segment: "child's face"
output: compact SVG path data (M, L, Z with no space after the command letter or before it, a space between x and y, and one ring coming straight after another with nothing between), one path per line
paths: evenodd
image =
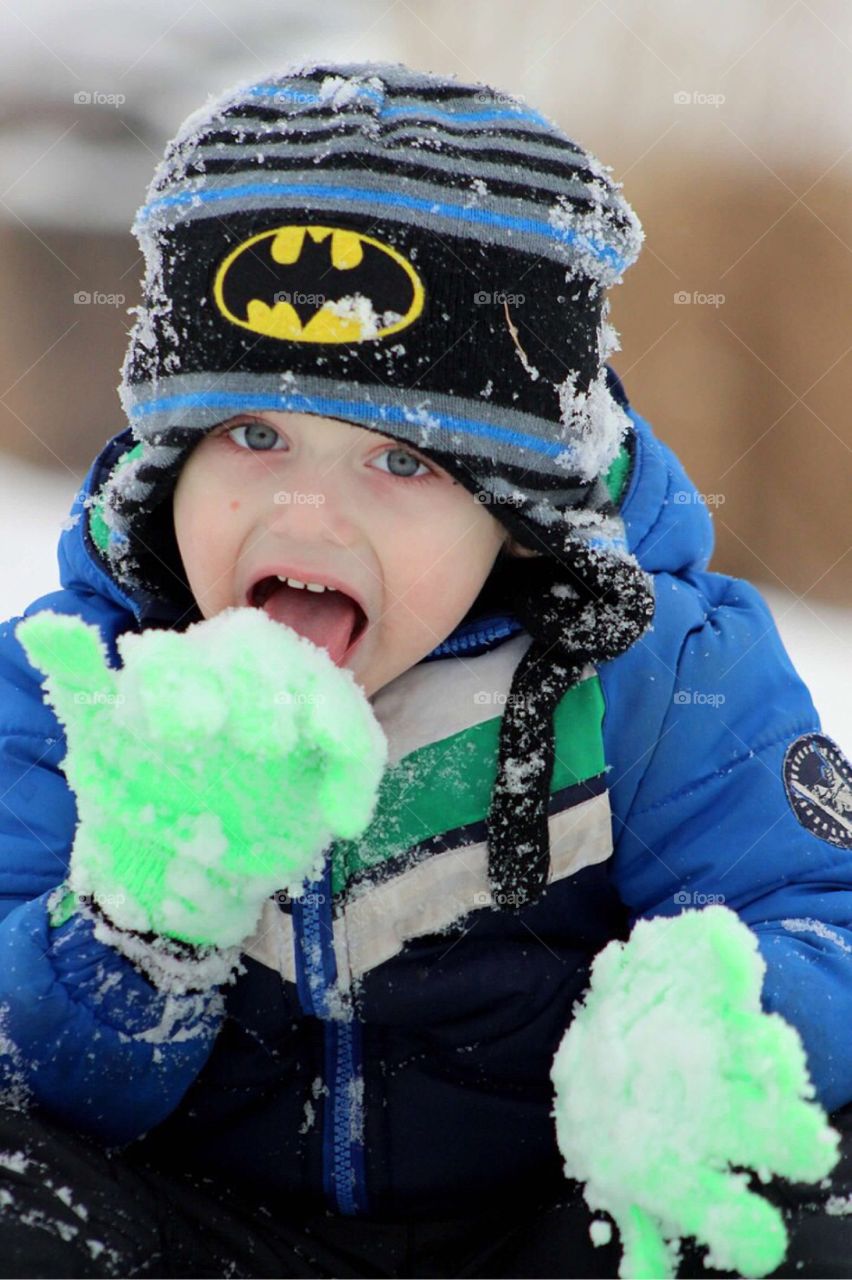
M233 417L213 428L191 452L180 474L174 495L174 528L187 580L205 619L229 606L247 606L249 589L261 575L279 573L305 581L337 581L365 605L369 625L361 638L336 661L350 669L368 697L413 665L449 635L477 597L507 536L505 529L466 488L412 447L357 426L314 415L286 412L259 412Z

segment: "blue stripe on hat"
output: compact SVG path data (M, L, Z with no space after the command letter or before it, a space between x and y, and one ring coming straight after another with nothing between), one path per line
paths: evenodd
M318 93L301 90L285 86L266 83L261 83L249 87L242 93L241 97L255 96L260 97L282 97L298 102L326 104L334 95L322 95ZM374 99L379 104L384 101L385 95L367 85L357 85L353 87L348 81L346 90L354 96L361 96Z
M627 265L614 248L570 228L556 228L546 222L414 197L403 197L396 194L346 187L318 184L281 184L259 183L241 185L220 190L194 191L165 196L142 207L139 211L138 219L143 222L159 209L185 204L193 206L244 197L289 195L305 198L332 198L338 200L362 200L429 213L439 213L465 221L539 234L556 241L572 243L578 240L600 260L609 262L620 273Z
M263 394L209 391L154 399L134 406L130 415L135 421L155 413L190 407L210 407L226 409L248 408L316 413L318 409L328 416L347 416L356 410L365 417L380 422L412 423L411 411L390 405L374 406L365 403L302 395L297 393ZM560 442L543 440L531 435L479 421L434 412L430 409L425 411L442 426L462 431L467 434L497 439L551 457L567 452L572 453L571 446Z
M508 111L489 108L473 112L447 112L431 106L416 107L412 106L385 108L380 114L384 116L414 115L419 116L434 116L449 122L467 121L474 122L490 120L510 120L514 122L524 120L551 128L549 122L535 112L525 111Z
M408 106L386 107L379 113L383 117L406 115L431 116L450 122L474 122L497 120L514 121L524 120L543 126L552 131L553 125L539 113L532 110L521 110L485 108L479 111L447 111L425 103L421 106ZM260 84L249 87L244 96L267 97L283 97L293 101L323 105L330 101L330 96L282 86ZM366 85L359 85L349 91L355 96L369 98L380 104L385 100L385 95Z

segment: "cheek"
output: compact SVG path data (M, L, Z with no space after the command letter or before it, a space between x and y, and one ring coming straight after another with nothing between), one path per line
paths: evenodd
M419 537L397 540L392 563L385 566L387 586L396 598L392 608L395 624L406 630L419 628L425 623L435 631L452 628L475 600L491 570L502 540L499 530L474 520L466 507L461 511L450 511L438 516L428 531Z
M190 483L182 483L175 492L173 503L173 522L177 544L186 568L190 568L188 561L195 558L197 547L201 541L199 536L200 508Z
M177 545L191 586L201 586L216 568L228 522L216 516L226 505L217 503L214 486L207 480L193 473L183 474L174 495L173 506L173 519Z

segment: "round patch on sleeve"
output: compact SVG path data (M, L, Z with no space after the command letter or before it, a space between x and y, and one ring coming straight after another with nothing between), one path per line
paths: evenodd
M838 745L824 734L813 732L798 737L788 747L783 760L783 779L789 802L799 822L817 837L843 848L852 849L852 767Z

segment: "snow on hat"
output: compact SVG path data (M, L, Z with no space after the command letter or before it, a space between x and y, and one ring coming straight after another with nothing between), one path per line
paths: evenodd
M190 450L215 424L244 410L288 410L340 419L414 445L460 480L523 545L538 552L508 603L533 639L517 668L501 725L500 758L488 821L489 864L495 901L512 909L540 894L549 866L547 814L553 755L552 710L589 661L615 658L645 631L654 613L653 583L630 552L610 480L632 428L605 361L618 346L605 291L637 257L643 236L638 219L601 163L520 99L484 85L413 70L400 63L334 63L293 64L260 83L242 83L191 114L168 147L132 228L145 254L146 272L119 391L136 443L104 484L97 509L103 553L119 583L168 594L155 527Z

